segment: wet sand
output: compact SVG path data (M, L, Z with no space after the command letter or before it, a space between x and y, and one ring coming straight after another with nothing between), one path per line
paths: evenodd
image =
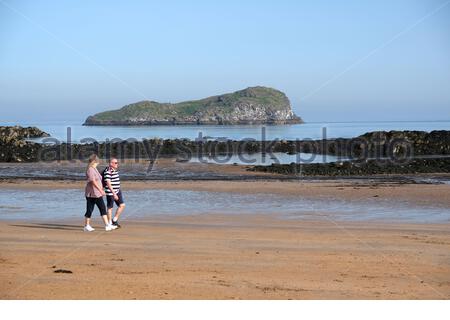
M355 222L282 220L278 215L229 215L205 214L172 217L124 218L123 228L109 233L102 231L99 216L94 217L94 227L99 227L95 233L88 234L81 231L81 220L58 222L54 224L7 221L0 222L0 298L5 299L450 299L450 223L434 224ZM128 192L145 189L213 191L247 193L286 194L322 198L361 200L375 197L394 201L398 200L425 205L450 206L450 184L406 184L389 181L373 181L368 179L356 181L338 180L314 182L292 181L123 181L123 188ZM0 182L0 188L33 189L84 188L84 183L80 181L14 180Z
M450 184L427 184L405 183L392 180L373 180L368 178L356 180L338 179L334 180L312 181L293 180L289 181L265 180L226 181L222 180L208 181L197 180L177 181L122 181L122 187L123 191L142 190L183 190L229 192L233 192L249 194L253 193L290 195L322 199L366 200L376 198L381 200L404 201L422 205L438 205L450 207ZM10 179L0 181L0 189L25 189L34 190L57 189L83 189L85 185L83 181Z
M121 160L120 170L122 180L135 181L210 181L214 180L227 181L281 180L286 181L305 181L318 180L322 181L347 180L373 180L382 182L411 183L425 179L443 180L450 181L450 174L446 173L405 175L395 174L360 176L344 176L340 177L320 176L285 175L281 174L251 171L252 165L237 165L229 164L177 162L175 158L159 158L152 166L146 161ZM52 162L18 163L0 163L0 181L21 179L57 180L74 180L84 181L86 163L79 161L56 161ZM99 165L101 171L107 164L103 163Z
M449 225L411 224L394 225L350 223L285 221L269 216L248 215L239 217L204 215L172 218L154 218L142 221L124 222L121 229L108 233L100 230L100 222L96 219L98 230L88 234L81 231L79 223L72 221L55 224L41 224L0 222L2 250L0 254L0 299L450 299L450 240Z
M129 180L209 180L213 179L228 180L261 179L268 179L272 178L283 179L291 179L292 177L276 174L255 172L246 170L251 166L227 164L213 164L182 162L177 162L175 158L159 158L151 166L149 161L143 160L136 161L132 160L121 160L121 178ZM32 163L0 163L0 179L18 179L22 178L56 180L85 180L85 173L86 163L81 161L77 160L73 161L36 162ZM98 166L101 170L108 164L104 162Z

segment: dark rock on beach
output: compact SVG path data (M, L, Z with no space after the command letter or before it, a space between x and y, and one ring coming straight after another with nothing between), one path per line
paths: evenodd
M326 139L320 140L280 141L274 145L274 152L296 153L297 152L333 155L348 159L364 159L382 157L398 157L411 155L415 156L424 155L450 155L450 131L445 130L427 132L423 131L381 131L369 132L357 137L351 138Z
M60 269L58 269L53 272L55 273L59 273L70 274L74 273L70 270Z
M48 137L49 134L41 130L36 127L32 127L10 126L0 126L0 143L8 143L12 141L21 140L29 138L33 138Z
M18 126L0 126L0 162L31 162L38 161L38 156L41 145L28 141L25 139L48 137L48 134L35 127L28 127L26 128Z
M384 159L376 160L369 160L361 162L353 162L349 161L329 163L311 164L300 164L292 163L287 165L279 164L273 164L269 166L255 166L248 170L252 171L270 173L276 173L286 175L311 176L364 176L382 174L406 174L429 173L450 173L450 158L422 158L420 159L411 159L407 161L399 162Z
M370 132L355 138L345 139L290 141L285 140L263 141L204 140L172 139L145 139L141 141L128 141L82 144L69 144L49 139L48 143L37 143L25 140L31 138L48 137L48 134L36 128L0 127L0 162L25 162L75 160L84 160L94 152L104 159L115 156L121 159L148 160L152 161L162 157L178 158L178 162L186 162L192 157L208 157L220 155L255 153L266 153L269 158L275 152L295 154L300 152L338 156L343 160L333 163L311 164L302 164L259 166L248 168L255 171L286 174L290 175L294 174L328 176L368 175L388 173L420 173L424 172L443 173L449 172L450 140L450 131L406 131Z
M336 156L349 161L340 161L332 163L306 164L293 163L289 165L275 164L268 166L256 166L248 170L289 175L320 176L358 176L381 174L405 174L428 173L450 173L450 131L442 130L429 132L421 131L384 131L370 132L354 138L306 141L296 141L296 151L308 153L324 154ZM292 141L281 147L284 151L292 147Z

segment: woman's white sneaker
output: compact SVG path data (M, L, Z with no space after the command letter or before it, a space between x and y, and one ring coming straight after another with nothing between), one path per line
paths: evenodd
M105 226L105 231L111 231L117 229L117 226L110 225L106 225L108 226Z
M82 229L86 232L93 232L95 229L89 225L87 225Z

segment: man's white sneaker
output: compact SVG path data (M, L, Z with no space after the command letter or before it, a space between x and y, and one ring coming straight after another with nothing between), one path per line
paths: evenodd
M111 231L116 229L118 228L112 225L108 225L106 226L105 227L105 231Z
M95 230L94 228L89 225L87 225L82 229L86 232L91 232Z

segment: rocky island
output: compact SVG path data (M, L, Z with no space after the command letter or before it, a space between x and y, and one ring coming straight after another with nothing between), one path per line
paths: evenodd
M143 101L127 105L120 109L102 112L88 117L83 125L91 126L98 125L229 125L252 124L295 124L304 122L292 111L289 99L283 92L267 87L258 86L248 88L232 93L209 97L204 99L175 103L160 103L153 101Z

